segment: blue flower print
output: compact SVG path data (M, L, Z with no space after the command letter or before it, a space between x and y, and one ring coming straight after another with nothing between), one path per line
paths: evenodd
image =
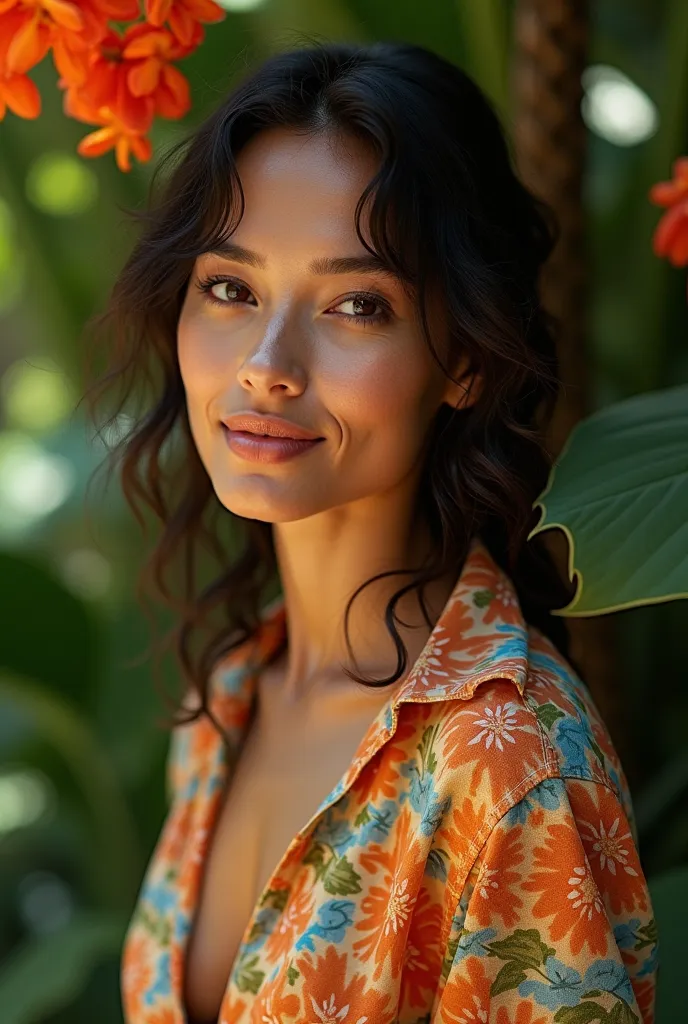
M582 994L585 990L580 974L574 969L567 966L551 955L545 962L544 967L549 983L538 980L525 980L518 987L519 994L524 997L532 995L537 1003L550 1009L555 1010L563 1006L572 1007L578 1005Z
M556 810L560 805L561 799L565 792L565 785L563 780L553 778L544 780L532 788L505 816L506 823L511 827L518 825L525 825L531 813L539 806L547 810Z
M357 835L357 843L361 846L366 846L372 842L382 842L388 835L400 811L400 807L394 800L387 800L378 808L368 806L368 819L361 827Z
M309 927L306 931L298 940L295 947L298 952L304 949L314 952L314 946L313 937L316 936L333 943L342 942L346 930L353 922L353 915L355 904L349 900L338 900L334 899L327 902L318 909L318 921Z

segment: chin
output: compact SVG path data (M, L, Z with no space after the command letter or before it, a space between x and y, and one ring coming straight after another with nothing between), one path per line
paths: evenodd
M215 486L215 492L222 505L230 512L238 517L272 523L292 522L309 517L322 510L321 506L316 506L314 502L296 498L293 494L288 496L268 493L264 487L244 485L230 488Z

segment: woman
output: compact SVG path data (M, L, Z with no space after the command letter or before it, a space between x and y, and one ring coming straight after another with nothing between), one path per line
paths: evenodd
M150 567L164 595L163 572L178 548L185 552L185 594L178 608L177 648L187 684L186 715L173 731L169 763L170 810L146 874L123 950L122 991L127 1024L446 1022L652 1021L655 968L654 921L636 846L628 788L607 731L567 656L563 623L550 612L569 601L539 537L527 540L548 467L541 439L557 386L553 328L537 301L536 279L554 241L543 211L514 175L498 121L478 88L461 71L419 46L323 44L275 56L238 87L184 145L116 287L108 314L117 325L121 362L106 380L157 381L153 407L124 441L123 480L127 497L147 500L165 526ZM220 557L223 572L198 592L193 559L200 544ZM219 608L221 620L194 664L189 635ZM217 513L233 530L230 547L223 547ZM177 448L160 451L177 428ZM262 604L273 581L279 595Z

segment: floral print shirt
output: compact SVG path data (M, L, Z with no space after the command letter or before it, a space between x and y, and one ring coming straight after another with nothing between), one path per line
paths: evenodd
M651 1024L653 1016L658 937L639 856L627 783L607 732L585 686L546 636L524 622L515 589L480 539L475 537L453 592L412 671L371 724L345 774L292 841L258 899L230 973L217 1024L591 1024ZM168 765L170 808L145 876L122 951L121 987L126 1024L186 1024L181 993L184 958L212 828L230 772L226 746L207 716L173 731ZM222 659L211 677L211 705L238 752L246 732L258 669L285 637L285 612L281 597L267 608L258 633Z

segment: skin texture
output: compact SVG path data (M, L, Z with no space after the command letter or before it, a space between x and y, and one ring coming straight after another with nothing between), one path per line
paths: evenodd
M371 584L353 602L349 623L356 665L348 660L343 627L346 602L358 585L380 571L415 565L426 552L430 537L413 512L426 434L442 402L463 405L469 380L458 366L453 384L435 363L423 339L413 304L399 281L380 273L315 274L308 266L315 258L367 255L355 232L354 213L359 196L377 168L374 158L359 142L330 136L307 139L280 128L255 136L236 161L247 205L231 240L265 257L263 270L207 253L196 261L178 326L178 353L193 438L220 502L236 515L272 522L289 630L287 650L259 675L254 717L224 798L209 847L184 970L184 997L190 1024L215 1023L237 949L258 899L293 839L345 772L374 717L405 679L382 689L365 688L343 674L339 662L365 673L391 675L397 657L382 616L386 601L408 577L398 576ZM248 411L277 414L327 439L308 453L281 464L246 463L228 448L219 422L223 416ZM414 594L399 602L400 632L409 652L408 673L419 656L430 632ZM458 569L425 590L431 618L436 622L455 582ZM363 326L346 317L357 313L369 319L384 307L376 299L353 303L359 292L375 293L392 308L389 321ZM211 285L221 305L209 304L198 284L220 275L239 280ZM429 316L441 355L442 320L436 307Z
M270 129L254 137L238 156L237 166L245 197L245 212L231 239L265 257L264 270L206 253L196 261L178 325L178 354L194 441L220 502L236 515L272 522L289 626L289 652L283 662L282 701L295 702L318 691L327 699L340 686L359 695L363 688L341 675L340 662L366 673L392 673L397 657L382 617L386 601L408 577L398 576L369 585L354 601L348 621L356 666L347 655L343 625L345 604L357 586L378 572L416 564L430 543L423 525L412 520L424 439L442 402L462 407L470 380L462 363L454 371L458 384L448 379L427 350L413 302L396 278L380 273L314 274L308 266L316 258L367 254L354 229L355 203L378 166L374 154L358 140L329 134L307 139L285 128ZM220 418L243 410L277 414L327 439L306 454L279 465L245 462L226 446ZM429 634L415 595L399 602L399 614L412 631L400 629L412 660L421 650ZM433 616L438 617L454 582L454 575L426 591ZM357 313L370 321L385 305L359 295L360 291L378 294L392 308L390 321L360 325L350 318ZM448 342L439 309L432 304L429 318L440 355ZM197 285L213 275L231 276L236 282L212 285L211 294L224 304L211 304ZM368 238L366 215L361 227Z

